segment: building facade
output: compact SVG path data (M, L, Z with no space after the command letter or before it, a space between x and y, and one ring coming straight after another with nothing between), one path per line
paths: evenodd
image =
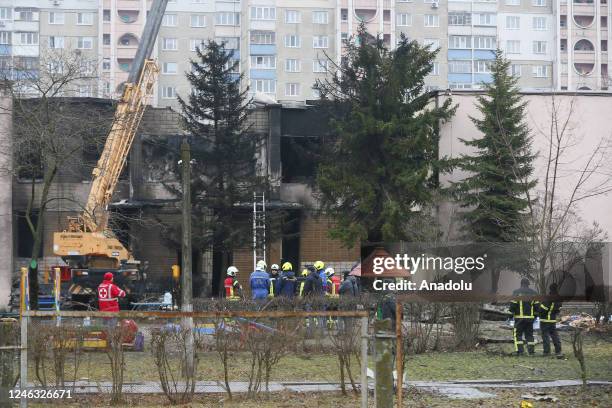
M169 0L154 52L161 70L152 105L177 107L176 96L190 93L190 87L185 77L197 47L211 39L225 42L238 61L237 72L242 72L252 93L266 94L278 102L300 102L317 98L316 81L325 77L334 63L340 63L346 41L352 39L362 21L373 35L378 35L391 47L403 36L440 50L426 84L433 89L476 89L491 79L490 68L494 49L500 48L512 62L511 70L524 91L561 90L608 91L608 6L606 0L252 0ZM117 97L127 76L137 48L151 0L0 0L0 67L15 64L33 68L46 49L78 50L96 61L98 82L82 84L77 91L80 96Z

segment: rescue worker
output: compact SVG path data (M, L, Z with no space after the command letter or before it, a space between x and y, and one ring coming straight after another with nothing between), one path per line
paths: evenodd
M119 312L120 308L118 298L126 296L126 292L113 283L113 272L106 272L103 278L103 282L98 286L97 290L98 296L99 310L105 312Z
M264 260L259 260L256 265L256 269L250 276L250 284L253 300L259 300L266 299L268 296L270 286L270 282L269 275L265 270L267 266Z
M335 275L335 271L332 267L328 267L325 271L327 280L327 287L328 291L327 294L331 297L339 297L340 279L339 277Z
M525 299L522 298L511 301L510 310L514 318L514 323L513 336L516 354L519 356L524 354L524 345L526 344L529 355L534 355L535 351L535 342L533 334L533 325L535 317L539 309L539 303L537 300ZM529 287L529 281L526 277L521 280L521 287L513 292L514 296L528 297L538 294L534 290Z
M308 268L308 274L305 280L305 284L302 292L304 297L311 296L320 295L325 292L323 292L322 282L319 271L316 269L316 265Z
M327 277L325 273L325 264L321 261L316 261L313 265L315 270L317 273L321 282L323 291L325 294L327 291Z
M309 270L306 268L304 268L301 273L301 277L300 275L296 280L296 289L298 297L302 297L305 295L303 294L306 278L309 274Z
M356 277L352 275L350 275L350 271L346 271L344 274L344 279L340 286L339 291L339 295L344 296L352 296L354 297L359 296L360 292L359 285L358 281Z
M276 290L279 280L280 276L279 275L279 265L277 264L272 264L271 268L270 277L269 294L267 295L271 298L273 298L276 294Z
M238 268L234 266L230 266L227 270L227 277L224 282L225 292L225 298L232 301L236 301L241 299L243 294L242 291L242 287L236 278Z
M295 295L296 279L295 275L292 269L292 265L289 261L282 264L282 271L277 285L277 289L278 295L286 297L291 298Z
M550 356L550 341L552 340L557 358L563 358L560 338L556 328L557 316L562 305L561 301L555 301L548 300L541 302L539 314L540 320L540 326L543 343L543 356ZM549 286L549 293L551 297L558 296L558 286L554 283Z

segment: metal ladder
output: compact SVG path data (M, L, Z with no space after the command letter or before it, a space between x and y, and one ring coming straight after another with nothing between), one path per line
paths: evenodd
M266 260L266 214L265 193L258 194L256 191L253 194L253 270L255 270L258 260Z

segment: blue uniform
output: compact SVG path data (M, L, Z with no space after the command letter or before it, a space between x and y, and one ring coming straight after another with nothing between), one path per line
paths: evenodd
M266 299L268 296L270 284L270 280L269 275L266 271L257 270L250 274L250 285L253 299Z
M295 275L293 271L283 271L277 283L277 291L279 296L293 297L295 293L295 288L297 280L296 281Z
M322 287L324 293L327 292L328 281L327 276L324 270L321 270L319 273L319 277L321 281Z

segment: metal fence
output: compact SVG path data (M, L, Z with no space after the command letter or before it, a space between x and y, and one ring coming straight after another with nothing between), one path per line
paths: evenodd
M360 393L362 407L368 406L367 379L369 326L368 311L276 311L143 312L122 312L116 313L81 311L46 312L26 311L19 326L19 357L13 360L12 371L19 371L19 381L13 392L26 397L19 399L21 407L27 406L29 400L47 397L58 399L60 395L44 394L44 390L64 392L63 398L95 394L110 403L121 401L126 394L156 395L167 403L180 403L211 394L239 395L243 398L254 397L262 393L285 391L304 392L341 390L347 393Z

